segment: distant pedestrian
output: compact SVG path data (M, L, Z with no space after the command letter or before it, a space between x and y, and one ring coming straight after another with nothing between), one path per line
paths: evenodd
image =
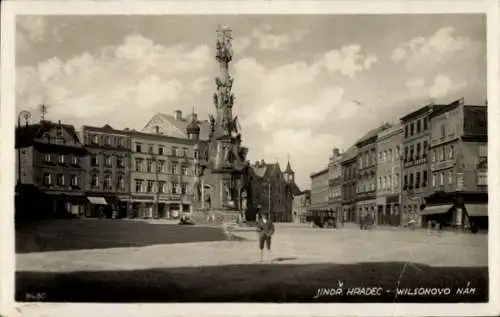
M264 244L270 254L271 248L272 237L275 231L275 225L270 219L269 215L261 215L257 224L257 229L259 236L260 259L261 264L264 258Z

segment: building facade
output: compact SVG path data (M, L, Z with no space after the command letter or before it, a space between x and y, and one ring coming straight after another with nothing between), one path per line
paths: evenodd
M401 223L400 214L401 194L401 172L402 172L400 155L403 138L403 127L398 123L385 130L380 132L377 137L376 151L378 156L376 173L377 177L377 188L376 192L377 206L377 224L382 225L388 225L399 226Z
M377 203L376 198L376 177L377 167L376 144L378 133L382 129L378 128L368 132L355 144L358 150L357 153L357 188L356 197L357 219L363 219L363 217L369 216L376 221L376 207Z
M329 205L329 209L333 211L339 221L344 222L344 219L342 211L342 164L341 166L342 158L342 154L338 148L334 148L332 152L332 156L329 158L328 169L329 178L328 182L329 190L329 195L328 199Z
M85 172L82 162L86 156L86 151L74 127L71 125L42 120L38 123L20 127L16 129L16 148L19 152L20 162L16 162L16 166L19 177L16 200L16 217L19 212L39 213L45 217L74 215L78 216L83 215L86 202L84 188L84 178Z
M306 216L311 204L310 194L311 194L310 190L305 190L299 194L295 195L293 198L293 208L292 206L294 223L306 223L307 221Z
M401 220L404 225L411 221L415 221L419 227L421 224L420 210L429 191L429 177L430 167L428 157L430 138L430 126L429 117L435 107L434 105L426 105L400 119L403 127L403 159L402 166L403 170L402 205L402 215Z
M473 106L465 105L462 98L447 105L434 110L430 116L431 130L430 145L431 167L431 190L426 200L426 206L422 213L423 222L445 216L446 223L451 225L463 226L472 221L481 227L487 227L487 218L488 214L487 205L488 198L487 191L487 106Z
M330 192L329 183L329 168L325 168L315 173L311 174L311 204L306 217L310 219L322 219L326 216L333 216L333 212L330 211L329 207L329 196Z
M353 145L345 151L341 161L341 168L343 176L342 179L342 206L344 218L344 222L357 222L356 194L357 192L357 147Z
M255 176L252 181L252 188L254 192L253 197L254 199L253 203L256 204L261 212L270 214L274 222L292 222L293 196L292 189L289 185L288 181L290 176L283 173L278 163L266 163L263 159L254 163L251 167Z
M113 211L117 212L116 216L121 217L127 216L130 193L130 148L131 150L130 138L125 131L117 130L106 124L104 127L83 126L80 132L84 144L88 151L88 154L85 160L85 188L86 194L90 203L87 206L85 214L90 217L95 217L101 214L110 217Z
M190 212L193 200L193 184L195 176L194 164L195 156L195 146L199 141L187 138L179 138L158 134L152 134L129 130L131 150L130 200L133 217L152 218L177 218L184 212Z

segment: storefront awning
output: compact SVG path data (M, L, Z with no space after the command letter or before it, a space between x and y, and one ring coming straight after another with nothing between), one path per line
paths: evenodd
M101 197L87 197L90 203L96 205L107 205L105 198Z
M429 206L425 208L425 209L420 212L420 215L425 215L440 214L448 212L453 206L452 204L448 204L446 205Z
M486 204L469 204L465 206L467 212L470 217L475 217L488 216L488 205Z

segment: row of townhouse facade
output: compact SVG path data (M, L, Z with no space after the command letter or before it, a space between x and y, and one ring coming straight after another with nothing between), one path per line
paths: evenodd
M486 228L488 216L487 201L487 106L466 105L462 98L443 105L432 104L423 106L404 116L396 123L383 125L367 133L340 155L341 180L329 177L329 189L335 191L337 184L341 183L341 209L327 197L321 197L318 186L322 181L320 172L311 174L311 215L314 210L322 210L327 213L334 212L338 218L346 222L359 222L368 214L376 224L399 226L413 222L420 226L426 226L433 220L453 226L475 225Z

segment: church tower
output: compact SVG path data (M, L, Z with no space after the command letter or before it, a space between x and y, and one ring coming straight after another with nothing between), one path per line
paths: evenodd
M284 177L286 182L291 183L293 183L295 180L295 172L292 170L290 162L290 160L288 157L288 161L284 173L283 171Z

